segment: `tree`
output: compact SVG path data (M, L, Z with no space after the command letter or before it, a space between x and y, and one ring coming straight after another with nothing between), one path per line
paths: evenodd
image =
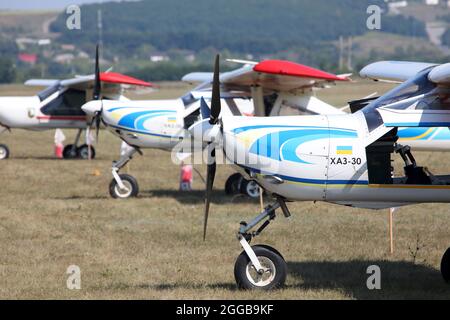
M10 83L14 81L16 76L16 72L15 67L13 63L10 59L6 58L1 58L0 56L0 83Z

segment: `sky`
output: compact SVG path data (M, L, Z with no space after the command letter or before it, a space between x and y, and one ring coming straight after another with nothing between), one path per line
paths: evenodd
M97 3L102 2L102 0L18 0L14 1L10 0L0 0L0 10L46 10L50 9L55 10L61 10L65 8L70 5L74 4ZM103 2L112 1L110 0L103 0ZM119 0L113 0L116 1L121 1Z

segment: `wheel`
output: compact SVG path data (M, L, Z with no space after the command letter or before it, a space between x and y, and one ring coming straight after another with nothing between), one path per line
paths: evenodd
M9 158L10 152L9 153L9 149L6 145L0 144L0 160L3 160Z
M137 181L133 176L126 174L121 174L119 175L125 187L125 189L120 189L115 179L112 179L112 180L109 187L110 194L113 198L118 199L124 199L132 197L136 197L139 191L139 189Z
M251 180L250 181L245 179L244 178L241 184L241 190L240 188L241 193L250 197L251 198L255 199L260 197L260 188L258 184L255 181Z
M448 248L446 252L444 254L441 261L441 273L445 281L448 283L450 282L450 248Z
M78 158L78 149L72 144L65 146L63 150L63 158L66 159L73 159Z
M225 184L225 193L228 195L234 195L239 193L240 191L240 186L243 179L242 175L238 173L235 173L228 178Z
M263 290L269 290L279 288L283 286L285 282L287 274L287 264L281 255L274 249L268 246L261 246L257 245L252 247L258 259L265 270L265 273L261 276L257 273L253 265L245 251L242 252L236 261L234 271L235 279L237 284L240 289L248 290L252 289Z
M83 159L87 160L89 157L89 147L86 143L78 148L78 154L81 159ZM95 148L91 146L90 145L91 159L94 159L95 157Z

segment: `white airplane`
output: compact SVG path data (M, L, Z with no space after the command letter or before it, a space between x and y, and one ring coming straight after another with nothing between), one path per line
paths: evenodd
M65 146L63 153L64 158L80 158L87 159L89 154L89 148L87 144L78 146L82 131L86 129L89 121L81 106L91 99L94 85L94 75L88 75L65 80L29 80L24 84L34 86L47 86L46 89L31 97L0 97L0 133L13 129L21 129L41 131L58 128L71 129L79 129L74 143ZM153 84L113 72L100 73L100 80L102 84L103 98L124 101L129 101L122 93L125 86L142 86L149 87ZM6 145L0 143L0 160L8 158L10 153ZM95 149L91 146L91 158L95 158Z
M300 86L293 90L284 84L278 84L277 90L269 91L254 78L250 81L239 79L237 84L235 78L241 77L240 72L247 72L249 67L253 67L255 71L281 72L285 75L292 75L296 77L300 74L300 65L289 62L267 61L263 64L251 61L235 60L228 61L245 64L247 67L234 72L229 76L224 75L220 78L223 90L227 91L237 91L251 98L255 97L255 87L261 87L265 90L263 94L264 103L254 103L253 115L260 116L303 115L320 115L347 114L346 109L350 109L354 113L378 98L375 93L365 98L350 102L346 108L333 108L328 104L324 103L315 97L315 90L327 87L323 84L313 85L307 88L295 83ZM398 134L400 143L408 144L415 151L450 151L450 128L445 127L441 128L399 128ZM230 176L225 185L225 192L230 195L242 193L252 198L259 198L260 188L254 181L245 179L239 172ZM194 73L186 76L182 80L191 83L202 82L210 83L212 79L212 73ZM400 83L406 80L404 76L389 75L383 78L374 73L370 77L362 73L362 77L370 78L376 81L382 81ZM269 86L273 86L274 78L264 79L264 82L269 82ZM419 64L423 67L432 66L432 64ZM275 97L266 96L271 93L275 93ZM350 75L343 75L337 77L344 78ZM291 78L291 82L299 80Z
M133 147L117 161L113 163L112 172L113 178L110 184L109 191L113 198L126 198L136 196L139 190L138 184L135 178L127 174L119 174L119 170L132 158L134 154L144 148L156 148L171 151L185 138L185 131L200 118L200 98L211 99L211 89L212 73L193 73L183 77L183 81L202 84L179 99L152 101L112 101L108 100L92 101L82 107L85 113L94 118L100 120L114 134ZM223 114L238 115L255 111L255 115L266 115L266 104L271 107L271 115L277 115L288 107L298 113L311 112L317 110L335 112L335 108L314 97L313 88L320 88L337 81L347 81L348 79L295 63L276 60L270 60L259 63L245 62L242 68L221 75L221 83L224 89L221 97L222 103L228 105ZM240 174L229 177L226 186L226 190L231 193L237 191L242 192L252 197L259 197L259 186L253 181L244 180ZM276 99L271 102L264 103L264 98L276 94ZM278 74L284 74L283 81L279 81ZM184 154L190 154L189 150Z
M206 232L211 196L216 170L216 147L246 177L255 181L269 194L273 196L274 202L250 222L242 222L238 232L238 239L244 250L236 261L234 271L238 287L246 289L271 289L283 286L287 273L287 263L277 250L265 245L250 246L250 241L261 233L276 216L276 210L280 209L286 218L291 215L286 203L293 201L322 201L350 207L380 209L423 203L450 203L450 175L434 175L427 169L417 164L409 146L398 144L398 128L450 127L450 64L427 66L416 64L399 65L396 69L393 62L383 62L371 65L364 70L363 74L387 73L391 72L411 79L352 114L275 117L221 116L219 61L216 57L211 110L202 107L203 121L195 123L189 130L194 139L208 144L208 164L204 221L204 238ZM450 247L441 260L441 272L444 279L450 282ZM404 176L393 177L392 158L397 155L404 160ZM283 76L276 76L282 82Z

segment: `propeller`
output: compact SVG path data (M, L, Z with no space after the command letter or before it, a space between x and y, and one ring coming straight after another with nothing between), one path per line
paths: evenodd
M93 92L93 96L92 100L100 100L101 94L101 81L100 77L99 56L99 46L98 43L96 47L95 66L95 75ZM98 140L99 131L101 123L101 114L103 110L102 106L101 109L95 113L89 125L89 129L90 129L94 126L96 130L96 140Z
M204 217L203 240L206 241L206 236L209 213L211 198L212 191L216 172L216 161L215 144L212 140L208 145L208 160L206 181L205 204L204 213ZM219 122L219 116L221 112L220 87L220 81L219 77L220 75L219 60L220 56L216 54L215 62L213 83L212 90L211 110L209 122L212 125L217 125Z

